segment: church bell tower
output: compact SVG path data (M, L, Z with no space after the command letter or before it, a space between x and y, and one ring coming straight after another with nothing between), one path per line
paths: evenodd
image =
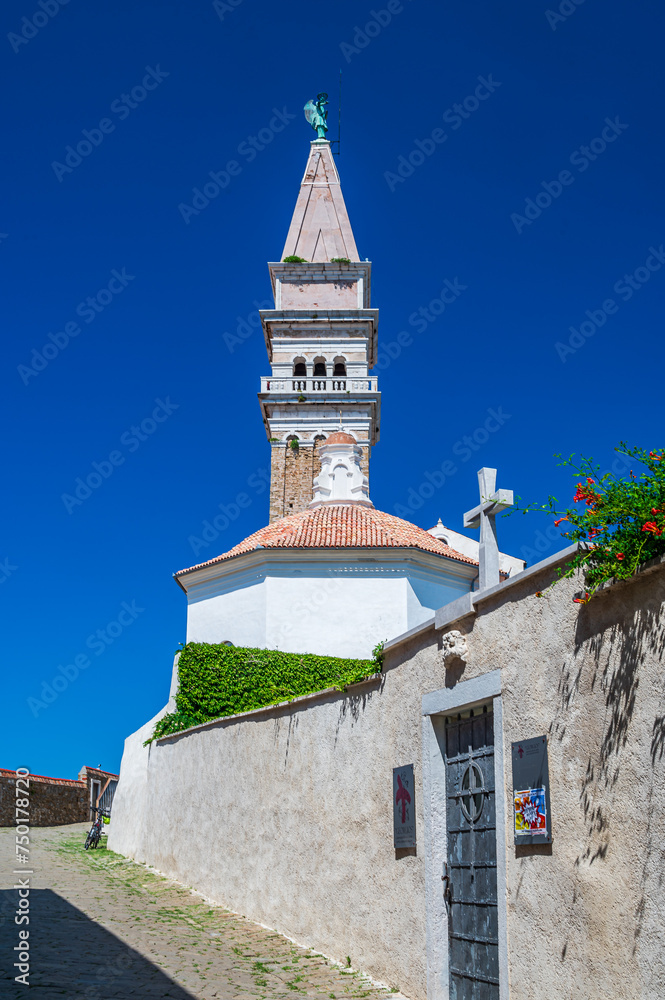
M376 364L378 311L370 307L371 263L359 259L329 141L322 138L313 140L281 261L269 264L275 308L260 311L272 374L262 378L259 398L264 423L271 448L270 521L304 510L313 499L313 481L321 470L318 448L332 433L342 429L354 438L361 450L361 469L369 477L369 452L380 436L380 396L376 378L368 372Z

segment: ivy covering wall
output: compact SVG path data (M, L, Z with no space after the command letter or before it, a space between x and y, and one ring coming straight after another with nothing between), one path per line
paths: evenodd
M381 668L381 644L375 649L375 658L371 660L351 659L204 643L189 643L182 650L178 662L179 688L176 697L176 711L168 714L158 721L152 736L144 745L162 736L180 731L205 722L286 701L329 688L341 690L379 672Z

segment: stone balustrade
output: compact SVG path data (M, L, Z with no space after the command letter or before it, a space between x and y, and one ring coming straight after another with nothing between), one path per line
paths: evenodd
M368 377L352 378L348 377L335 377L299 378L289 377L283 378L261 377L261 392L287 393L298 392L304 393L359 392L378 392L378 377Z

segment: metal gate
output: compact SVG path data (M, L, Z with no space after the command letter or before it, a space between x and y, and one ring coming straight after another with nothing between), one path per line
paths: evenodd
M450 993L451 1000L499 1000L498 917L497 892L493 714L491 703L446 719L445 753L447 808L447 863L444 879L448 914Z

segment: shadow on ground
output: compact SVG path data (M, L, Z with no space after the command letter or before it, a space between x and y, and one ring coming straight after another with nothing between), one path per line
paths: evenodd
M21 971L13 967L19 955L14 949L19 943L19 929L29 929L30 976L30 996L47 1000L65 997L69 1000L123 1000L138 996L162 1000L195 1000L192 994L182 988L151 962L57 894L50 890L31 890L30 897L29 925L15 925L14 914L18 907L18 891L5 890L0 893L0 911L4 919L0 921L0 996L7 1000L24 1000L28 993L26 986L16 982L14 977Z

